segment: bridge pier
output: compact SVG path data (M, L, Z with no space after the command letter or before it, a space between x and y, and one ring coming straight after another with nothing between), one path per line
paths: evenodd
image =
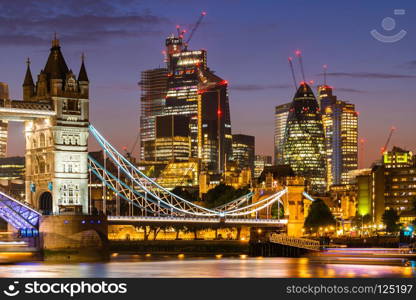
M45 260L52 261L96 261L108 259L108 226L106 216L72 215L49 215L41 217L39 229L40 233L40 247L43 253Z

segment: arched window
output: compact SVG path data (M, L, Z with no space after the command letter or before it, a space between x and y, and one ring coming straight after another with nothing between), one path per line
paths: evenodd
M46 145L46 141L45 134L43 133L40 134L39 143L41 148L45 147Z

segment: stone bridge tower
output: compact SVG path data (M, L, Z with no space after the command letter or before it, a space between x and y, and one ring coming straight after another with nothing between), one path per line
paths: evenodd
M304 177L295 176L273 177L272 172L265 175L264 182L255 188L253 202L259 201L285 188L288 189L287 193L281 197L284 210L284 218L288 219L287 228L287 234L290 236L294 236L299 237L303 235L303 230L304 221L307 215L308 209L311 201L305 198L303 194L306 188ZM271 218L271 208L260 210L259 217L262 218Z
M51 112L50 116L45 118L36 118L25 121L26 155L26 201L30 203L45 214L55 213L88 213L88 174L87 165L88 143L89 107L89 82L83 58L78 77L68 67L62 54L58 38L54 38L45 67L40 71L35 85L31 72L29 60L23 86L23 105L27 108L41 109Z

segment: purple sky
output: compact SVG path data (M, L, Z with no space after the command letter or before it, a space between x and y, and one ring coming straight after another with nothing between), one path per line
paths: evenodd
M233 133L255 134L257 154L273 154L273 118L274 106L290 101L294 92L286 58L296 49L302 49L307 79L322 83L322 64L328 64L328 84L332 85L339 98L355 103L360 114L360 136L366 139L365 161L367 166L377 158L392 125L398 128L390 144L415 150L416 107L414 87L416 76L416 3L412 1L247 1L227 0L223 1L167 0L154 1L60 0L29 1L14 0L0 2L0 81L9 83L11 96L16 99L21 99L26 56L31 58L33 76L37 75L46 62L53 32L57 31L68 66L78 73L81 53L85 52L87 69L91 85L91 121L116 147L132 146L137 135L139 110L139 90L137 84L142 70L163 65L162 51L165 37L175 30L176 23L189 28L203 9L207 14L189 47L208 49L208 65L230 83L231 116ZM23 154L23 137L21 124L11 124L9 154ZM373 28L386 35L394 35L402 29L407 31L407 36L395 43L380 43L369 34ZM396 28L390 31L383 30L380 22L386 17L392 17L396 22ZM393 15L393 9L406 9L405 15ZM296 64L297 76L300 81L299 69Z

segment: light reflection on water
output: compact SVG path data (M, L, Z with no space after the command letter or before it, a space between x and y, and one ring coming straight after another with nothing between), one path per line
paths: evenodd
M279 277L384 277L416 277L416 269L414 265L409 267L380 265L329 264L312 263L308 258L266 258L238 257L201 257L185 255L178 256L156 255L149 256L136 254L132 255L112 255L110 262L96 263L82 263L62 264L42 262L21 263L10 265L0 265L0 277L40 277L120 277Z

